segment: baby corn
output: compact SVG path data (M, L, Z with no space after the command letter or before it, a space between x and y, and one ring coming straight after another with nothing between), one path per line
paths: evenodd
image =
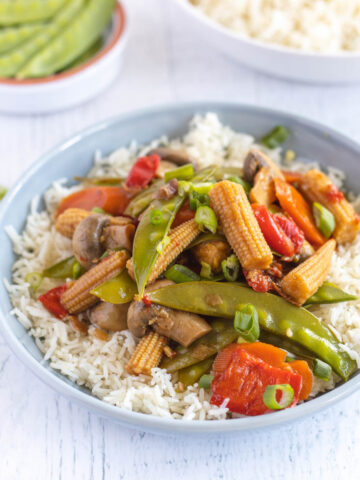
M57 218L55 224L55 228L59 233L68 238L72 238L75 230L79 223L85 218L92 214L93 212L77 208L68 208L61 214ZM124 217L113 217L109 216L109 224L113 226L116 225L125 225L131 223L131 219Z
M135 350L130 360L126 366L126 369L129 374L140 375L138 374L151 375L151 370L159 365L165 347L167 343L167 339L153 331L142 338Z
M300 305L304 304L308 298L312 296L324 282L328 274L331 265L332 257L336 244L334 239L329 240L309 258L287 274L283 279L280 286L282 291Z
M98 298L90 293L94 288L111 279L120 273L123 269L129 257L127 250L123 250L114 253L92 268L77 280L73 282L71 286L64 292L61 298L61 303L68 312L74 314L81 312L89 308L98 302Z
M317 202L321 204L334 214L336 225L333 235L338 244L342 244L353 241L360 229L360 221L352 205L345 199L340 191L335 187L327 176L318 170L313 170L306 172L302 177L300 183L300 189L310 203Z
M200 232L199 228L195 220L192 219L181 224L169 232L169 242L162 253L158 257L152 269L148 279L147 284L150 284L156 280L166 269L172 261L176 259L179 255L197 236ZM135 280L132 257L126 265L130 277Z
M258 224L244 190L242 186L230 181L225 180L214 185L209 194L212 206L220 222L226 237L232 248L236 254L243 268L247 270L258 269L265 269L269 268L273 258L270 248L266 242Z

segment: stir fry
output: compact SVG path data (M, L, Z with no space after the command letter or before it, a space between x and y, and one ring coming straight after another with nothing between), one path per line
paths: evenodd
M64 280L62 284L39 296L43 306L61 321L70 322L74 329L86 335L92 325L99 340L108 341L112 333L128 329L139 341L126 369L130 375L150 375L153 368L159 366L171 374L175 385L180 391L195 383L211 392L211 404L228 407L231 412L246 415L258 415L290 407L309 398L313 387L314 375L327 382L334 371L345 382L357 367L329 328L308 309L309 305L350 301L357 298L326 281L336 247L353 241L360 230L360 221L352 206L324 173L314 169L302 174L281 170L263 151L253 148L248 152L242 169L216 166L199 169L196 161L185 152L162 147L150 151L134 163L127 179L89 179L83 189L63 199L58 208L55 224L56 232L72 240L73 256L39 273L31 273L27 279L35 292L45 277ZM266 136L267 143L276 141L280 131L275 130L274 137Z

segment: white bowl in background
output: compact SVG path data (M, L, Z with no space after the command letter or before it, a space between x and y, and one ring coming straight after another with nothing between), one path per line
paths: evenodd
M97 95L112 83L119 71L121 64L121 57L127 38L127 17L123 5L118 1L113 15L112 24L109 29L104 47L93 57L86 62L72 69L59 74L43 78L22 80L0 78L0 110L4 112L19 114L48 113L69 108L84 102Z
M262 42L234 32L211 19L191 5L188 0L173 0L173 4L177 11L177 14L181 15L189 26L210 45L242 63L256 70L275 76L298 81L330 84L360 82L360 53L345 52L336 54L326 54L314 52L306 52L288 47Z

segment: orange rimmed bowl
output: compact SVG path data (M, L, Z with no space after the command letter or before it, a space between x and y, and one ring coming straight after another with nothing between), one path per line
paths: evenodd
M4 112L19 114L47 113L72 107L84 102L97 95L113 82L118 73L121 66L121 56L127 40L127 16L123 5L119 1L115 8L111 24L105 35L104 47L93 57L84 63L70 70L44 78L19 80L0 78L0 110Z

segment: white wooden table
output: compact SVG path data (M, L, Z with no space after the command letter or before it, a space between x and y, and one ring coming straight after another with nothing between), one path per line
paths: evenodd
M130 479L145 478L151 480L166 478L207 480L220 479L281 479L360 478L359 462L360 442L360 392L333 408L301 422L276 430L226 436L166 438L123 428L101 419L61 397L37 380L14 356L0 337L0 480L105 479ZM39 155L83 127L119 113L165 102L203 99L239 101L292 111L327 123L360 141L360 86L324 88L281 81L247 70L208 48L203 40L188 32L186 24L179 24L170 5L164 0L127 0L131 17L131 36L125 56L124 67L114 85L98 98L76 109L51 115L20 117L0 115L0 156L1 172L0 183L10 186Z

